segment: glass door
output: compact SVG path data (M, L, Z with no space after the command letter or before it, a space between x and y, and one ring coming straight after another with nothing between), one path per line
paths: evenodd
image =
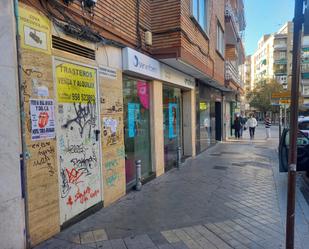
M151 162L150 119L150 106L149 83L143 80L140 80L126 76L124 76L123 83L124 114L124 132L126 160L125 159L126 175L126 179L127 187L131 187L135 185L135 179L136 175L135 162L137 160L141 160L142 166L142 178L147 178L152 172Z
M181 115L182 117L181 108L181 89L169 87L164 85L163 90L163 116L164 138L164 150L165 170L168 170L176 166L177 162L177 150L178 146L182 146L181 141L182 141L181 132Z

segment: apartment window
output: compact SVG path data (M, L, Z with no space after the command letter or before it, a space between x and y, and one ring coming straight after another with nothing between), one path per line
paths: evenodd
M218 22L217 27L217 50L223 57L224 55L224 33L222 28L220 24Z
M279 55L279 59L286 59L286 52L280 52Z
M192 6L191 11L192 16L197 22L204 31L207 32L208 30L208 21L207 23L208 17L208 0L192 0L191 6Z

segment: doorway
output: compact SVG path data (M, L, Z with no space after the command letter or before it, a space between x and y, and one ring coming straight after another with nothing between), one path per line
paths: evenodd
M216 128L216 132L215 136L217 141L222 141L222 106L221 102L215 102L215 112Z
M54 75L57 94L57 106L56 110L57 130L57 153L59 169L60 215L60 221L62 225L65 222L89 208L102 201L102 190L101 186L102 180L101 173L99 116L97 88L97 69L60 59L55 59L54 64Z

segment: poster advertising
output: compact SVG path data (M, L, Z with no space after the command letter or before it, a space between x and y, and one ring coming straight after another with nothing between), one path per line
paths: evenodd
M31 139L34 140L39 140L43 139L54 138L55 136L55 129L54 108L54 104L53 100L49 99L31 99L30 102L31 127Z
M39 14L39 12L27 6L20 4L19 7L19 25L21 41L21 46L26 49L29 49L44 53L51 54L51 42L50 38L51 34L51 27L49 19L46 16Z
M95 87L96 77L96 70L92 68L82 66L70 63L61 63L56 66L56 80L58 96L58 103L82 103L86 104L90 103L94 105L96 96L95 95L96 91Z
M128 103L128 137L132 138L136 136L137 134L138 127L139 123L140 109L140 104L138 103Z
M137 86L138 94L140 101L142 105L145 109L149 109L149 87L147 83L143 81L137 81Z
M177 107L177 103L170 103L168 104L169 110L169 138L173 138L177 137L177 118L178 114Z

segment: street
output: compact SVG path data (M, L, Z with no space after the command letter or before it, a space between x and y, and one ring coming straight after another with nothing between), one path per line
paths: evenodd
M277 156L278 136L278 127L272 127L272 138L266 141L263 125L258 125L256 132L255 140L250 141L247 130L243 139L239 141L232 139L228 142L219 143L193 159L188 159L179 170L174 169L143 186L142 191L138 192L132 191L118 201L76 224L64 230L58 235L36 247L36 249L57 248L91 248L114 249L192 249L265 248L273 249L284 248L285 237L286 181L286 173L279 173ZM309 238L309 207L308 188L304 175L298 174L298 181L296 211L296 248L303 249L308 248Z

